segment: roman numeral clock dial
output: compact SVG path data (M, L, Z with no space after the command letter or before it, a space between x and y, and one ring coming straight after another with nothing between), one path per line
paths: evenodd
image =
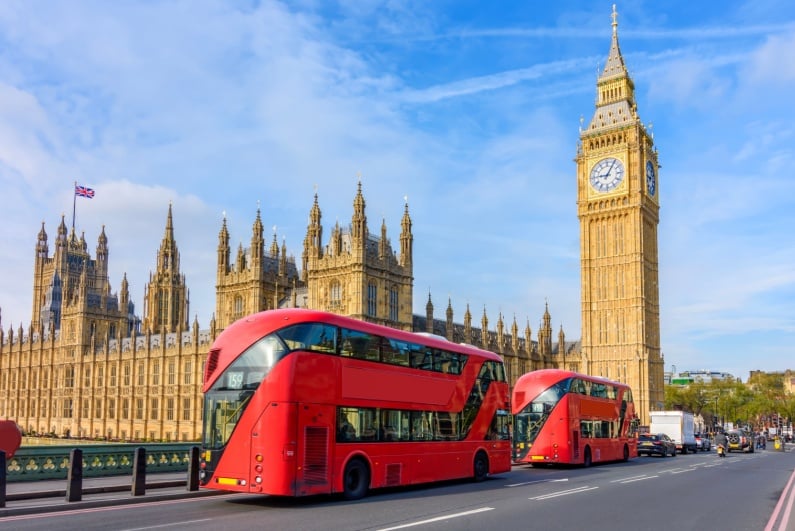
M603 159L596 164L591 171L590 176L590 183L593 189L601 193L609 192L615 189L623 180L625 172L623 164L620 160L611 157Z

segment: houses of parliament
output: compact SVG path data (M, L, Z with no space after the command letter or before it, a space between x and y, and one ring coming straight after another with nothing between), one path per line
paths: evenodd
M429 332L496 352L503 357L510 383L528 371L555 366L630 383L642 424L648 422L648 411L663 408L663 362L660 346L657 238L658 212L658 157L652 136L638 117L633 84L620 51L614 11L611 46L604 69L597 79L596 107L591 121L580 130L577 148L577 212L580 224L582 335L580 341L567 341L562 326L555 335L547 306L534 339L531 328L497 315L492 328L485 308L476 322L468 306L460 323L456 321L449 298L442 318L436 317L430 292L423 315L413 315L413 232L407 203L402 214L397 248L393 248L385 220L377 232L370 232L361 182L354 193L352 218L346 227L336 223L324 240L318 194L314 195L299 265L275 239L266 244L260 210L255 213L249 245L232 248L226 218L218 234L215 313L205 328L189 320L189 291L180 264L171 204L167 210L164 233L144 295L142 318L137 315L125 274L116 293L108 277L109 245L103 225L92 257L85 238L68 229L63 216L52 240L43 223L34 246L32 321L27 328L3 330L0 320L0 419L13 419L25 432L61 436L155 441L198 440L202 429L202 383L204 358L217 334L235 320L257 311L285 307L305 307L333 312L406 330Z

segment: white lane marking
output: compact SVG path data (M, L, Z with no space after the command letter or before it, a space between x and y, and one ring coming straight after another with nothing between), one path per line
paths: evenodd
M202 522L210 521L210 518L204 518L206 519L201 519L185 521L176 522L165 524L155 525L143 527L133 528L129 528L121 531L142 531L151 529L168 528L166 527L180 526L188 524L192 524Z
M564 478L562 479L552 479L538 480L519 483L504 485L507 487L514 487L535 484L553 482L567 482L569 478Z
M633 478L622 481L620 481L620 483L625 484L644 480L651 479L659 477L658 475L651 475L653 476L649 476Z
M408 528L450 519L479 513L494 510L492 507L485 507L481 508L468 511L442 516L424 520L381 529L378 531L390 531L400 529Z
M600 487L591 487L586 486L568 490L532 497L527 499L539 501L561 496L562 496L584 492L597 489Z
M611 483L622 483L626 481L638 479L643 479L649 476L645 475L647 474L642 474L644 475L634 476L613 480L612 479Z

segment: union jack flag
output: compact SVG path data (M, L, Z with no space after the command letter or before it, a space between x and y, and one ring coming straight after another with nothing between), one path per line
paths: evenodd
M85 186L79 185L75 185L75 195L88 198L93 198L95 194L94 190Z

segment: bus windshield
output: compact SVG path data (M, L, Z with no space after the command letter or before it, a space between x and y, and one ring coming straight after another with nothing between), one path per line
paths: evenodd
M556 383L542 392L515 416L514 441L526 443L532 445L551 412L563 396L568 393L571 383L571 378Z
M250 399L266 375L279 359L286 355L288 350L284 342L274 333L259 340L246 350L229 366L205 395L204 406L204 416L203 445L209 449L219 449L225 445Z

